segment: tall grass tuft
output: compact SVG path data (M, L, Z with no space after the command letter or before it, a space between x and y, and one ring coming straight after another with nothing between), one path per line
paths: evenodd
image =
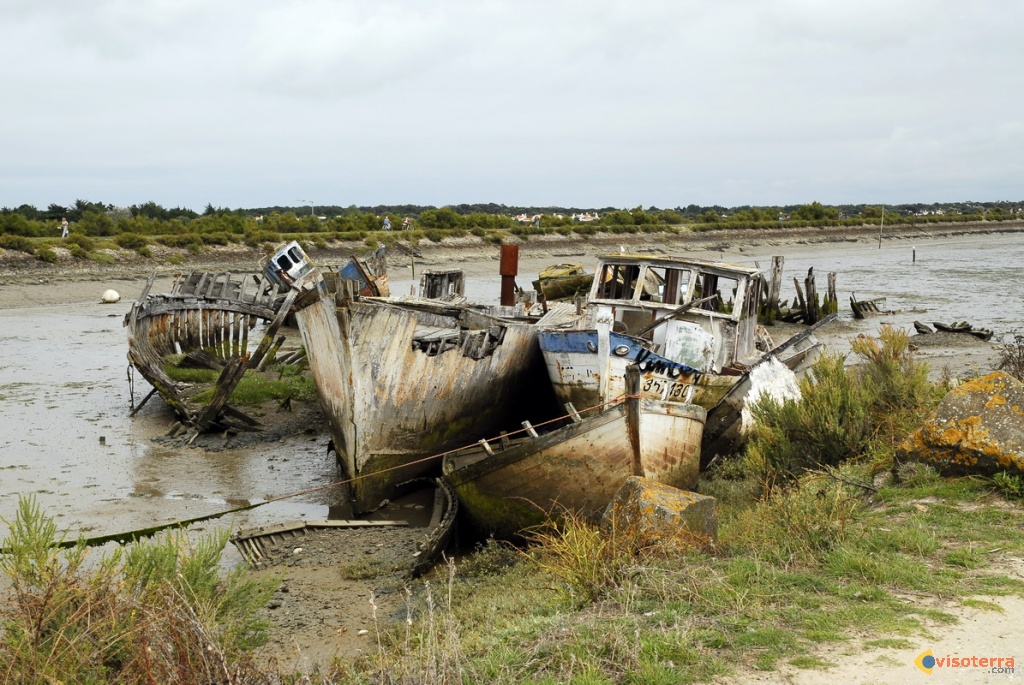
M0 559L0 569L6 580L0 607L0 682L178 683L217 682L246 683L260 678L246 652L265 642L267 625L257 617L257 609L267 602L277 582L251 580L243 568L220 577L219 564L227 534L205 538L192 545L181 535L169 535L154 543L135 543L126 551L118 549L95 562L88 561L88 549L81 545L62 550L54 521L43 514L34 499L22 498Z

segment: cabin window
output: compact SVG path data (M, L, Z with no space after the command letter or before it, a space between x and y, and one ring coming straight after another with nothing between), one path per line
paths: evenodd
M738 291L739 283L738 279L710 273L699 273L695 283L694 300L717 295L716 300L701 304L701 309L727 314L732 314Z
M599 299L632 299L640 269L638 265L607 264L602 267L595 296Z
M296 247L293 247L288 250L288 253L295 264L301 264L303 261L303 256Z
M286 272L292 268L293 264L287 254L280 254L276 261L280 269Z
M688 301L687 296L691 273L690 269L677 269L661 267L649 267L640 299L672 305L679 305Z

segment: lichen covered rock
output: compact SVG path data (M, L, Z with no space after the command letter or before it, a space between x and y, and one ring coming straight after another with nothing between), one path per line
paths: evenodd
M900 445L897 451L897 458L928 463L947 474L963 474L970 473L991 474L1001 471L1024 473L1024 384L1002 372L994 372L965 383L949 392L923 426Z
M715 542L717 538L717 516L715 499L692 492L682 490L641 477L630 477L617 493L606 509L601 521L602 532L606 535L625 536L639 547L655 546L676 548L703 547Z

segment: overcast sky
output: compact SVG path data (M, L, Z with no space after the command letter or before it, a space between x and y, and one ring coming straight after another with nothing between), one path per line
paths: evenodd
M599 207L876 203L1024 200L1024 2L1017 0L343 0L0 0L0 206L70 204L79 199L125 206L153 201L166 207L252 207L301 204L334 205L500 203L512 205Z

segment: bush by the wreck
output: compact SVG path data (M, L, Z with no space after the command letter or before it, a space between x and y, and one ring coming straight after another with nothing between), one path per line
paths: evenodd
M998 369L1004 371L1018 380L1024 381L1024 335L1017 334L1013 336L1012 341L1004 342L1001 347L1000 354L1000 362Z
M161 683L252 682L255 671L245 652L265 642L267 625L256 613L272 595L276 581L255 581L242 569L220 576L220 557L228 535L212 536L190 544L181 536L168 536L155 543L136 543L125 552L119 548L96 563L87 563L88 549L82 545L60 550L61 539L52 518L43 514L34 499L22 499L0 558L0 681L15 683L92 683L157 682Z
M779 477L791 478L808 469L839 464L851 458L870 457L890 463L893 449L913 427L920 424L927 412L938 400L939 394L927 378L927 365L914 361L909 348L909 337L905 332L883 325L878 338L860 337L850 347L863 360L863 364L847 367L843 356L823 355L800 382L801 399L779 401L769 397L762 398L752 408L755 427L747 442L746 461L771 479Z

